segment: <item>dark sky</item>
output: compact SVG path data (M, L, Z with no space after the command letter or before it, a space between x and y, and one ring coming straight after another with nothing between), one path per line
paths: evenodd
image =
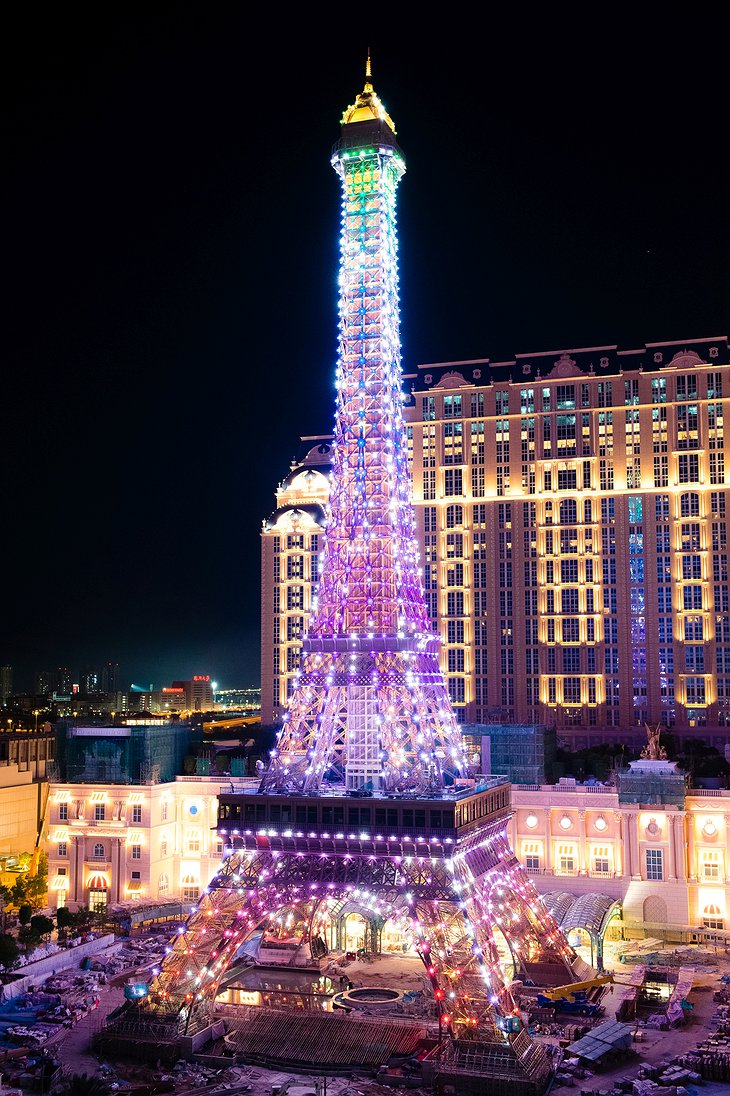
M362 87L366 50L371 47L375 87L395 121L408 168L399 193L403 365L616 343L624 347L729 333L727 94L722 30L697 14L643 33L616 9L592 15L615 23L592 27L552 8L539 24L526 11L473 26L463 8L431 25L423 14L410 25L364 13L358 21L312 9L299 23L240 4L26 5L2 23L3 261L3 584L0 662L15 666L17 688L29 688L36 669L117 660L124 680L156 683L207 671L225 686L256 683L259 675L259 533L301 435L329 431L332 426L339 188L329 160L342 112Z

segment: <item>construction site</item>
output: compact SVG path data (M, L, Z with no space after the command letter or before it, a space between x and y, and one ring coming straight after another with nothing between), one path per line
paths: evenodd
M607 948L610 969L580 983L552 986L514 985L526 1034L548 1052L551 1076L541 1084L529 1084L505 1044L481 1039L455 1040L442 1018L420 958L408 954L367 957L343 953L306 968L242 963L228 972L207 1028L180 1038L164 1022L152 1027L142 1011L135 1017L127 999L92 1036L92 1051L123 1089L161 1083L188 1091L199 1081L211 1092L217 1085L266 1096L276 1091L316 1092L317 1078L328 1078L329 1092L375 1094L399 1089L504 1096L508 1093L541 1094L562 1088L579 1088L581 1092L668 1096L719 1091L730 1082L730 954L692 947L645 952L625 942Z

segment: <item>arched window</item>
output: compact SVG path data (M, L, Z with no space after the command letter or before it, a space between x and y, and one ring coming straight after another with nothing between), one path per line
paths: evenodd
M716 905L710 902L703 910L703 923L704 927L712 929L724 929L724 916L722 910Z
M577 524L577 505L575 499L565 499L560 504L560 525L573 525Z
M169 890L169 883L168 876L164 873L159 876L158 883L158 895L163 896L167 895Z
M101 859L105 857L105 851L103 843L95 843L94 848L93 854L95 858Z
M463 525L463 509L462 505L452 504L446 507L446 528L454 528L454 527Z
M698 492L688 492L682 494L680 498L680 512L682 517L695 516L700 516L700 497Z
M200 892L199 882L193 874L186 874L182 879L181 884L183 901L193 903L197 903Z

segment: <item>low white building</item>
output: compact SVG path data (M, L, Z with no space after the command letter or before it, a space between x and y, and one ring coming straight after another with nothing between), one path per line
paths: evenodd
M690 929L723 931L730 928L730 861L727 853L730 835L730 790L688 788L679 803L651 801L650 788L654 775L638 769L645 790L632 803L617 787L598 784L581 784L565 778L555 785L533 786L512 785L513 816L508 827L512 846L541 894L555 896L565 893L579 896L598 893L619 902L624 926L652 933L685 932Z
M172 782L152 784L51 783L47 815L49 904L56 906L99 908L133 899L178 898L185 904L193 905L221 864L224 843L217 833L219 790L247 784L246 778L179 776Z

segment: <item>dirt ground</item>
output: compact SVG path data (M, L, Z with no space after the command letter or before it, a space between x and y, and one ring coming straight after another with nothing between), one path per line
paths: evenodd
M721 987L720 976L730 973L730 955L694 950L685 964L695 970L695 987L708 986L707 990L695 988L688 998L693 1007L684 1026L666 1031L650 1029L637 1024L639 1039L634 1045L636 1056L631 1061L576 1082L574 1091L609 1090L614 1081L635 1078L641 1062L659 1064L692 1049L709 1034L717 1007L712 993ZM392 1096L396 1090L379 1085L367 1077L328 1078L325 1094L323 1079L254 1067L241 1066L217 1078L193 1076L184 1081L179 1070L177 1090L189 1093L204 1092L209 1096L226 1092L247 1092L252 1096L270 1096L276 1086L285 1087L287 1096ZM109 1080L120 1082L120 1095L131 1070L123 1064L103 1063L90 1051L90 1038L123 999L122 987L107 987L100 990L100 1006L61 1038L55 1048L67 1072L103 1073ZM345 965L346 976L356 985L428 990L429 983L420 960L416 957L397 954L370 961L355 960ZM605 1010L602 1020L613 1019L622 999L629 990L619 983L631 973L633 966L619 962L620 945L606 947L605 964L615 975L617 983L608 987L602 1000ZM698 1086L699 1096L728 1096L729 1086L704 1082ZM552 1089L562 1095L569 1096L567 1087L556 1085ZM139 1084L140 1066L131 1071ZM683 959L691 949L682 948ZM665 949L668 955L674 949L670 946ZM323 962L322 973L326 972L327 963ZM545 1041L558 1041L547 1036Z

